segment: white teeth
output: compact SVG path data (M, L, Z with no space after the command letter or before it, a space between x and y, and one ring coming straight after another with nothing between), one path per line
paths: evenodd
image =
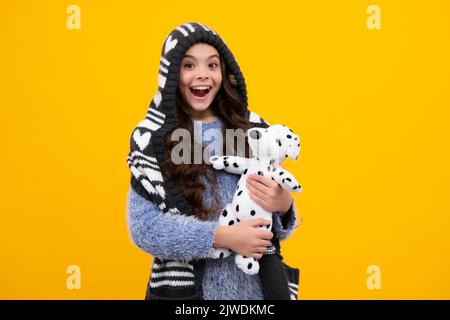
M196 87L191 87L192 89L201 90L206 90L212 88L208 86L198 86Z

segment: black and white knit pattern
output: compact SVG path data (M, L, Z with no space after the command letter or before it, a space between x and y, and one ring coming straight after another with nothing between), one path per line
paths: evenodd
M176 261L162 262L158 260L153 263L150 286L153 288L157 288L163 286L172 286L177 287L190 286L194 286L194 268L192 264L183 262Z
M290 299L293 300L297 300L298 298L298 286L297 284L292 282L288 282L290 293Z
M288 280L288 284L290 295L290 300L298 300L299 296L299 282L300 273L298 269L289 267L284 262L283 264L285 268Z
M142 185L151 197L158 202L161 210L165 211L166 207L164 201L166 193L162 184L164 181L160 167L157 158L151 153L151 142L152 134L163 126L166 118L165 114L153 108L149 108L146 118L138 124L132 135L132 150L128 156L127 161L129 167L133 175Z

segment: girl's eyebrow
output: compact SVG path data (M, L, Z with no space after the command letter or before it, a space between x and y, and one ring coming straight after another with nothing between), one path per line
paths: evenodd
M184 55L184 58L191 58L195 60L197 60L194 56L188 55ZM206 59L208 60L214 57L216 57L220 59L221 58L217 55L216 54L212 55Z

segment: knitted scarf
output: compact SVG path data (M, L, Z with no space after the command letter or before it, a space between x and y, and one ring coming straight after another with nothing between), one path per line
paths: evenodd
M128 165L131 171L131 186L139 194L147 200L157 204L164 214L183 215L189 216L194 215L192 207L183 196L178 185L171 179L166 178L163 173L165 146L165 137L176 125L176 92L179 80L180 65L185 52L193 45L200 42L214 46L226 63L227 69L237 80L237 89L243 99L246 117L250 124L255 127L268 127L267 123L256 114L247 110L247 92L244 78L236 61L226 44L217 33L210 28L200 23L186 23L175 28L165 39L161 54L158 78L158 89L150 104L145 119L140 122L133 131L130 140L130 150L127 160ZM205 260L201 259L190 261L171 261L153 258L152 275L148 283L146 299L203 299L202 282ZM282 261L278 237L274 235L271 246L260 260L260 273L265 299L290 299L288 283L298 283L298 273L286 266Z

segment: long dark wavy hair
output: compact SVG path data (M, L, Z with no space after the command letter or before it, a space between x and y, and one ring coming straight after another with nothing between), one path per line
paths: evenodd
M177 89L176 112L177 124L174 129L167 134L165 141L166 150L165 155L165 174L169 179L173 179L179 186L181 192L193 209L195 216L202 220L207 220L208 215L213 212L220 210L217 194L217 179L216 172L208 163L194 164L194 144L193 123L191 118L185 111L186 103ZM228 74L225 63L221 56L220 62L222 77L222 84L215 98L209 107L217 118L221 119L223 123L222 139L223 143L222 148L222 154L225 154L225 129L242 129L245 133L251 126L246 118L246 110L241 97L236 88L237 82L233 74ZM191 159L190 163L174 164L171 158L172 149L180 142L171 140L172 131L181 128L185 129L189 131L191 139ZM213 201L211 205L207 206L203 205L203 195L205 191L205 186L200 179L200 176L204 176L207 182L210 183L213 190ZM249 153L249 149L247 141L245 139L245 156L248 157ZM235 143L233 153L236 155L237 149ZM201 145L202 155L205 147Z

